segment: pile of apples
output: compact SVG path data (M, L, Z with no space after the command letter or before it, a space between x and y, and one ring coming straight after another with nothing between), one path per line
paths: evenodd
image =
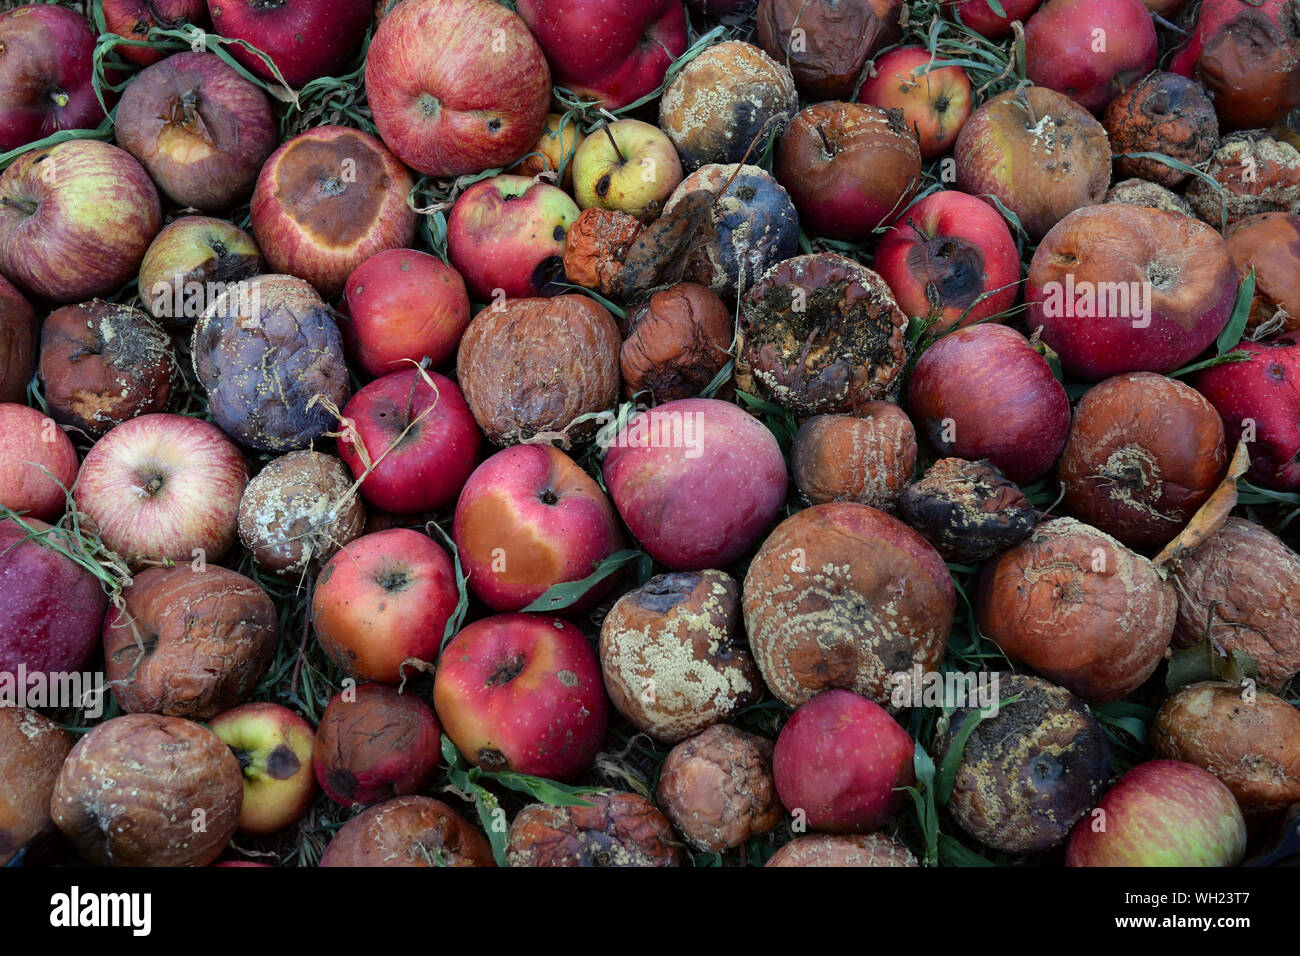
M1238 865L1300 798L1300 561L1286 535L1300 491L1300 42L1280 0L879 0L281 0L102 0L13 6L0 16L0 864L80 857L98 865L250 865L230 841L245 834L290 865L680 865L710 858L776 865L909 866L941 862L912 809L930 798L967 853L1065 865ZM899 694L899 681L971 669L1017 690L1000 712ZM31 696L80 671L104 674L112 706ZM1002 74L924 46L927 35L1024 58ZM650 754L639 793L610 769L635 734ZM1202 642L1213 665L1178 687L1174 653ZM1146 715L1142 742L1107 723L1114 701ZM296 828L321 818L343 823L322 855ZM933 768L956 745L953 775L936 787Z

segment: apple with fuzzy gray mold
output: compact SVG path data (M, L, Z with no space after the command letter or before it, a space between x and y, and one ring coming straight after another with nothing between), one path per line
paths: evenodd
M549 445L516 445L494 454L471 475L456 504L453 534L470 591L496 612L520 611L555 584L581 580L593 573L602 561L623 547L624 541L616 513L600 486L565 453ZM564 613L576 613L590 608L615 580L609 576L591 588Z
M218 561L235 542L239 503L248 481L248 468L242 453L216 426L196 418L163 413L145 415L117 425L95 444L82 463L74 494L74 506L106 545L136 568L146 562Z
M225 220L199 216L186 216L173 221L161 230L150 245L140 266L138 286L145 307L157 318L172 326L189 327L202 316L208 305L233 284L262 273L264 262L256 243L246 232Z
M559 188L521 176L499 175L472 185L456 200L447 220L447 251L453 266L461 273L474 300L491 303L502 295L510 299L552 295L565 291L563 258L569 229L581 212L572 199Z
M1096 809L1082 818L1071 833L1066 852L1067 867L1150 866L1232 867L1240 863L1245 853L1247 833L1243 814L1231 791L1213 774L1192 764L1174 760L1152 760L1132 768L1102 797ZM1096 826L1097 819L1105 820L1105 826Z
M364 86L379 135L401 160L421 173L436 177L455 176L508 165L525 154L542 134L551 100L551 74L544 55L523 20L516 13L491 0L406 0L383 17L367 51Z
M27 294L60 302L82 301L114 293L135 276L143 256L162 225L162 209L156 188L141 164L124 149L96 140L71 140L21 154L0 176L0 272Z
M312 619L317 639L328 654L347 674L358 679L393 684L401 682L405 660L432 661L437 655L448 619L456 612L458 593L454 567L446 553L428 536L404 527L367 534L349 543L328 562L318 577L312 600Z
M596 207L623 211L641 219L650 209L659 210L684 176L676 149L668 136L655 126L634 119L624 119L606 125L586 138L576 151L573 163L574 195L581 209Z
M1158 44L1154 23L1142 0L1048 0L1029 20L1025 28L1026 71L1031 82L1065 94L1096 114L1102 111L1112 98L1156 67Z
M701 570L718 567L737 559L764 534L785 502L788 485L786 464L775 436L759 421L731 403L710 399L686 399L666 403L635 417L611 435L601 436L609 444L603 467L604 484L629 529L656 561L671 570Z
M470 764L492 771L509 771L560 780L572 780L589 767L600 748L607 725L608 705L595 652L578 627L559 618L532 614L505 614L482 619L461 630L448 644L439 659L434 686L434 705L445 732Z
M70 490L75 482L79 464L75 448L65 432L49 417L27 406L0 402L0 506L44 520L56 520L63 512L67 501L65 490Z
M383 250L411 245L419 218L406 199L415 182L411 174L377 139L359 130L338 126L321 126L300 134L276 150L263 166L255 187L250 210L253 232L271 267L277 272L294 275L311 283L324 298L342 292L349 273L364 261Z
M94 129L106 117L93 88L95 34L86 18L69 8L55 4L31 3L0 13L0 154L66 129Z

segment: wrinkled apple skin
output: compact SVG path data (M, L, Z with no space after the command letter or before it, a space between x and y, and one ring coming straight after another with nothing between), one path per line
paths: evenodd
M1153 70L1157 62L1158 46L1154 23L1142 0L1048 0L1029 20L1025 27L1027 74L1031 82L1063 93L1097 114L1121 91ZM1104 49L1097 49L1104 39Z
M577 627L558 618L531 614L507 614L482 619L463 629L447 646L439 659L434 688L434 707L445 731L469 763L494 771L509 771L569 781L589 767L600 747L607 724L608 704L595 651Z
M1221 364L1202 371L1191 382L1213 405L1223 420L1228 447L1233 449L1239 440L1247 437L1251 463L1248 479L1269 488L1284 491L1300 491L1300 332L1292 332L1266 342L1243 342L1231 351L1251 355L1248 361Z
M648 412L640 427L635 419L613 436L603 464L604 483L627 526L654 559L671 570L703 570L722 566L738 558L765 533L785 501L788 484L785 461L775 437L758 421L733 404L711 399L685 399L660 405ZM667 432L681 437L667 447L657 439Z
M773 754L773 771L780 800L790 812L804 811L809 828L835 833L876 831L903 806L908 796L900 789L913 784L913 740L884 708L848 690L826 690L798 708L780 731Z
M496 612L519 611L542 595L551 585L583 579L595 571L601 562L625 544L614 508L596 482L565 453L549 445L515 445L490 457L470 477L457 502L453 533L470 591ZM615 580L607 576L564 612L573 614L590 608Z
M97 647L108 602L97 580L72 560L28 538L29 532L15 519L0 520L0 673L17 674L19 667L26 667L27 674L77 671L84 666ZM48 531L50 526L34 518L20 519L36 533Z
M105 118L92 84L95 36L87 19L67 7L51 4L31 3L0 13L0 154L66 129L94 129Z
M1243 814L1230 790L1210 772L1189 763L1171 760L1155 760L1135 766L1107 792L1093 812L1085 815L1076 825L1067 844L1066 865L1072 867L1163 866L1229 867L1240 863L1246 848L1246 830ZM1097 827L1098 811L1104 813L1105 828Z

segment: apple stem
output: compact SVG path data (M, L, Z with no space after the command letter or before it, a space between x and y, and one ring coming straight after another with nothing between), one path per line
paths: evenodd
M913 230L920 241L924 242L928 242L931 237L918 227L912 217L908 216L905 221L908 226Z
M833 156L835 153L825 133L822 124L817 124L816 129L822 142L825 150L828 155Z
M30 216L35 214L37 210L37 202L30 200L17 200L6 197L0 197L0 205L15 208Z
M611 132L608 121L603 124L602 128L611 143L619 159L620 164L626 165L627 161Z
M1016 90L1015 97L1016 102L1019 103L1026 112L1029 118L1029 128L1031 129L1037 125L1038 121L1032 105L1024 88L1022 87Z

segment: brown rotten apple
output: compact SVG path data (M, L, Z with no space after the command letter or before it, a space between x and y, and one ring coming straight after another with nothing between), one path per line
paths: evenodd
M873 508L853 503L834 503L810 507L785 520L769 535L750 565L744 582L743 603L745 622L754 656L772 693L789 705L799 706L827 688L845 688L883 704L889 704L891 675L918 666L933 671L942 659L955 610L956 597L950 575L939 554L909 526Z
M620 353L624 397L633 400L647 393L651 401L659 403L697 396L709 385L730 359L730 349L734 333L732 317L725 303L711 290L697 283L683 282L654 293L645 304L629 312L626 318L627 332Z
M830 102L807 107L793 118L777 152L774 173L793 199L806 230L829 238L859 241L868 237L876 229L893 221L907 206L921 181L921 154L915 134L906 126L901 111L854 103Z
M1103 121L1110 138L1117 177L1137 176L1172 188L1188 176L1184 171L1157 160L1129 157L1122 154L1149 152L1161 153L1190 166L1197 166L1210 158L1219 142L1219 127L1213 104L1203 88L1185 77L1172 73L1154 72L1134 84L1114 98L1106 108Z
M1059 354L1063 368L1075 377L1093 381L1130 371L1169 372L1192 360L1213 342L1230 317L1237 290L1237 274L1223 238L1213 229L1192 218L1147 207L1108 203L1071 212L1046 235L1033 256L1026 283L1027 326L1042 329L1042 340Z
M52 819L85 859L99 866L205 866L215 860L235 833L243 796L243 783L237 758L216 734L195 722L168 716L133 714L114 718L96 726L76 744L60 772L51 801Z
M349 820L335 835L320 860L321 867L466 867L495 865L490 844L471 824L444 803L429 797L412 795L395 798L373 806Z
M254 234L272 269L307 280L325 297L342 292L349 274L367 258L386 249L410 245L418 217L406 199L415 182L410 173L377 139L359 130L338 126L322 126L303 133L278 148L261 169L250 210Z
M920 867L919 863L906 845L895 837L882 833L864 834L814 834L798 837L782 846L766 863L766 867Z
M104 631L106 672L116 698L127 713L156 713L204 721L248 698L272 661L278 639L277 612L268 595L254 580L213 564L199 570L187 564L168 568L150 568L139 574L122 592L123 605L108 615Z
M810 100L844 100L850 96L866 63L877 51L897 40L901 33L902 0L759 0L756 21L756 41L774 59L788 67L800 92Z
M984 103L967 121L956 141L954 152L958 188L974 195L991 195L1016 216L1031 239L1039 240L1070 211L1102 201L1111 180L1111 151L1105 129L1086 109L1064 95L1040 86L1001 93Z
M1205 169L1207 178L1196 177L1188 186L1187 198L1198 216L1218 229L1250 216L1270 212L1300 213L1300 153L1290 144L1255 131L1225 135Z
M1034 505L1018 487L988 461L972 462L957 458L942 458L934 463L919 480L905 487L898 498L897 514L910 526L919 532L948 561L969 564L981 562L1021 542L1028 536L1037 520Z
M257 86L245 79L212 52L181 52L145 69L129 83L116 110L116 142L142 162L163 193L177 205L204 210L228 209L251 191L261 166L278 144L278 130L269 97Z
M1255 289L1247 329L1257 329L1263 326L1278 327L1284 332L1300 330L1300 282L1295 281L1300 272L1300 214L1274 212L1248 217L1230 226L1224 235L1239 278L1243 282L1253 269L1255 276Z
M864 404L855 415L817 415L806 420L796 434L791 451L791 471L803 498L813 505L835 501L853 501L889 511L903 487L911 478L918 452L915 429L905 413L894 403L877 401Z
M182 377L170 337L146 313L128 306L97 301L55 309L42 325L39 373L42 390L54 419L97 438L116 424L143 414L165 411Z
M0 275L0 402L24 402L26 397L27 387L35 371L38 346L38 326L34 310L20 292L4 277Z
M34 710L12 706L0 707L0 761L6 769L0 780L0 866L5 865L31 841L55 828L50 813L50 799L60 768L72 747L71 735L57 724Z
M1057 518L1038 525L1028 540L987 563L980 581L976 607L980 630L1012 657L1088 701L1115 700L1139 688L1158 666L1172 637L1178 600L1175 590L1151 562L1103 532L1071 518Z
M539 803L525 806L511 823L508 836L508 862L515 867L672 867L684 864L684 854L667 818L646 798L631 792L607 791L583 796L584 806L555 806Z
M407 0L382 19L368 50L365 77L366 93L381 138L404 163L429 176L452 176L505 166L522 156L537 140L545 126L551 94L551 74L541 50L520 16L491 0Z

